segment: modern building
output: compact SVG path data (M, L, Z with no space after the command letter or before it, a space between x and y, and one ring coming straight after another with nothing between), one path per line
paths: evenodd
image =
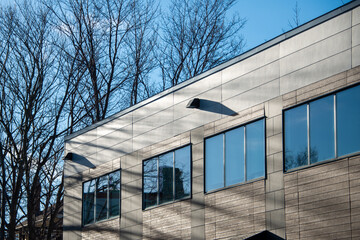
M360 0L356 0L269 41L233 59L78 132L65 138L65 186L63 239L265 239L360 239Z

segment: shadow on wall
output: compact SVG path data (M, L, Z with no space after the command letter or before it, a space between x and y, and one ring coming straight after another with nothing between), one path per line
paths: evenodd
M86 158L82 156L75 153L71 153L70 151L64 158L64 160L69 160L77 164L88 167L89 168L95 168L97 167L93 164Z
M81 225L65 224L63 230L67 232L71 233L80 237L84 234L86 236L97 234L105 235L109 235L112 237L120 237L117 239L134 239L145 238L155 240L159 240L172 239L176 238L175 232L168 233L163 231L163 229L158 229L146 223L137 221L140 220L136 218L134 214L123 214L120 218L111 220L104 221L103 224L93 224L83 227ZM267 240L265 239L283 240L283 238L261 238L267 236L277 236L267 231L264 231L248 239L254 240L258 239ZM230 219L239 214L230 210L215 206L210 206L216 211L226 215L230 215ZM185 201L191 201L191 205L192 204L199 206L205 206L204 202L200 202L193 199ZM150 235L143 235L143 228L147 228L151 231ZM121 221L127 221L126 225L133 226L131 227L121 228ZM168 213L169 217L170 220L174 214L179 214L176 212L176 208L172 209L173 214ZM106 224L106 222L109 223L109 221L119 221L115 228L113 224ZM191 222L191 215L189 211L190 215L186 215L187 220ZM136 192L141 192L141 188L132 189ZM139 214L143 213L141 209L136 210ZM81 201L81 199L77 197L76 201ZM260 238L252 238L259 235ZM232 191L236 191L236 189L229 189ZM179 228L181 225L179 222Z
M163 232L162 229L158 229L148 223L142 222L142 218L138 218L132 213L123 215L115 221L126 221L128 225L133 227L125 228L114 227L104 224L103 225L95 224L87 226L83 229L79 226L68 224L64 226L64 231L75 232L83 230L85 232L90 231L90 234L96 232L102 234L108 233L117 235L121 235L121 239L135 239L143 237L150 239L172 239L175 237L174 233ZM327 200L323 199L322 201L316 202L315 207L310 209L302 209L301 211L308 214L311 219L315 216L319 217L319 222L331 220L327 218L325 214L317 211L324 202L325 201L334 208L332 211L337 212L342 204L335 206L336 202L332 202L333 198ZM191 201L192 205L204 207L206 206L219 214L223 217L225 215L229 217L228 222L240 213L221 206L211 205L211 206L202 201L192 199L187 201ZM266 230L246 239L248 240L265 239L283 240L282 238ZM234 187L226 191L230 191L229 195L238 194L241 200L247 197L253 198L253 194L251 191L239 192L239 188ZM132 187L127 184L123 184L123 191L128 191L131 195L135 194L141 198L141 186L136 187ZM313 235L324 235L323 229L313 229ZM143 228L148 228L150 231L150 235L142 235ZM168 213L169 219L176 214L177 208L171 208L174 214ZM142 215L141 205L136 212L141 215ZM189 222L191 219L191 215L187 215L186 217ZM285 226L274 226L274 229L282 228ZM340 169L337 168L338 171L344 171L344 168ZM137 227L135 231L131 228L136 226ZM315 205L312 201L310 205ZM182 227L180 223L178 227ZM81 202L81 199L77 200Z
M311 191L316 193L309 196L302 197L302 204L298 204L299 212L302 212L306 217L302 218L300 223L312 227L304 232L313 236L329 236L335 233L331 233L324 232L324 227L318 227L318 224L338 218L338 213L346 214L350 213L350 205L343 202L339 202L339 198L343 199L343 191L333 193L330 197L328 192L323 193L319 190L323 186L318 184L320 180L322 183L328 182L331 177L333 185L341 186L345 181L348 187L344 188L345 194L349 194L350 180L346 176L346 181L343 177L349 174L349 163L345 164L340 164L343 162L349 162L348 158L343 160L317 166L316 168L325 169L319 172L327 173L318 175L316 179L310 178L302 179L302 187L307 186L303 191ZM139 205L135 216L134 211L123 215L116 221L125 221L127 228L114 227L98 224L89 225L83 228L79 225L75 225L68 221L64 225L64 231L84 232L89 231L94 231L103 234L110 233L121 236L121 239L145 238L152 239L172 239L176 237L174 232L165 232L161 229L152 226L151 222L147 223L142 222L142 214L141 205ZM236 217L240 218L239 213L225 206L219 205L208 205L202 200L197 200L193 198L189 200L194 207L205 208L214 211L227 221L232 221ZM122 191L127 193L132 196L137 195L141 199L142 188L141 184L133 185L133 181L122 185ZM282 238L268 231L264 231L246 239L250 240L263 239L270 239L281 240ZM254 198L252 191L239 192L240 187L236 187L225 190L231 195L238 194L239 199L250 198ZM76 154L72 154L71 159L66 159L85 166L94 168L95 166L88 160L84 157ZM200 107L201 110L214 109L214 102L206 100L202 100ZM142 173L136 172L123 169L123 174L131 174L133 179L141 179ZM272 229L279 229L284 228L283 222L271 221ZM170 219L178 213L178 208L172 208L167 211L173 211L174 214L168 213L170 223ZM150 235L142 235L143 228L149 228ZM191 215L187 215L185 220L191 221ZM71 199L81 202L81 198ZM72 181L79 180L76 176ZM221 108L222 104L216 103ZM314 202L314 197L319 200ZM72 208L67 210L72 213ZM121 211L126 213L125 208ZM285 208L293 206L286 206L285 202ZM337 167L328 167L335 165ZM297 181L293 183L298 185ZM317 183L316 185L309 183ZM227 220L225 216L229 216ZM265 196L262 201L265 201ZM67 216L71 218L74 216Z
M216 113L225 115L230 116L234 116L238 115L236 112L231 109L227 107L221 103L214 101L204 99L200 99L199 102L200 102L199 106L199 110L201 110Z

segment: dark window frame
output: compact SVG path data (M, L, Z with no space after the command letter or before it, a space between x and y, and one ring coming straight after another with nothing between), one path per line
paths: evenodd
M121 180L122 176L121 171L121 167L120 169L112 171L106 174L101 175L95 178L90 179L86 181L82 182L82 200L81 217L82 227L84 227L101 222L102 222L115 219L121 217L121 195L122 187ZM105 219L97 220L96 213L97 215L96 208L96 201L97 183L98 179L105 176L109 176L107 178L108 183L107 190L107 216ZM109 175L115 173L115 172L119 172L120 176L120 181L119 202L119 214L114 216L110 216L110 208L109 203L110 205L110 198L109 200L110 194ZM94 218L92 222L88 223L84 223L84 185L91 181L95 181L94 202L94 207L93 205L94 211Z
M247 184L258 181L263 180L267 178L267 154L266 139L267 137L266 132L267 124L266 126L266 121L267 117L266 116L262 116L244 123L217 133L211 135L204 138L203 145L203 149L204 154L203 159L203 190L204 194L209 194L227 189ZM225 170L226 163L224 158L223 160L224 182L224 187L219 188L208 191L206 191L206 153L206 140L213 137L224 134L229 131L240 128L258 121L262 120L265 121L264 122L264 176L248 180L246 180L246 143L244 143L245 147L244 148L245 155L244 162L244 175L245 181L226 186L226 173L225 175L226 169ZM244 135L244 140L246 137L246 130L245 128ZM223 144L223 146L225 152L225 147Z
M283 173L289 173L300 170L336 161L346 158L359 155L360 154L360 150L356 152L344 155L338 156L338 142L337 136L338 132L337 127L337 98L336 94L340 92L345 91L352 88L360 86L360 83L356 83L349 86L344 87L321 95L289 107L282 109L282 147L283 151L282 155L283 161ZM299 107L303 105L307 105L307 114L309 115L309 105L310 103L329 96L333 96L335 98L334 101L334 142L335 146L334 147L335 157L330 159L320 161L313 163L310 162L310 156L308 153L308 164L296 167L286 170L285 155L285 112L292 109ZM308 151L309 153L309 144L310 135L308 131L307 141ZM309 132L309 119L307 119L307 127Z
M192 197L192 187L193 179L192 181L193 173L192 152L192 143L190 143L173 149L168 151L163 152L146 159L142 160L142 210L145 211L155 208L181 201L191 199ZM158 173L159 165L159 157L167 154L172 152L173 154L173 159L175 156L175 151L187 147L189 147L189 152L190 160L189 158L190 170L190 191L189 196L186 196L182 198L176 199L175 194L176 196L175 187L173 189L173 200L162 203L160 203L159 198L159 191L157 191L157 202L155 205L147 207L145 205L144 184L144 162L151 160L155 158L158 158L157 163L157 180L159 179L159 171ZM173 174L175 174L175 162L174 160L173 167ZM175 176L173 176L173 186L175 186ZM159 181L157 181L157 186L159 187Z

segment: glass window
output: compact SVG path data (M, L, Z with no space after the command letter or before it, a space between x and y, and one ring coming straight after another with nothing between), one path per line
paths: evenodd
M175 197L176 199L180 199L185 197L189 197L191 193L191 167L189 159L190 159L190 146L189 146L182 148L175 151Z
M285 152L284 150L285 170L326 160L332 159L360 151L360 85L352 88L315 100L311 102L285 111L284 116L285 127L284 131Z
M143 169L144 178L143 187L143 191L145 208L148 207L152 206L157 204L157 188L158 190L157 181L158 175L157 168L158 170L157 162L158 164L157 158L153 158L144 162Z
M263 119L257 121L215 136L205 139L205 190L206 192L217 189L265 176L265 122Z
M309 104L310 136L310 162L314 163L325 160L335 158L334 135L334 96L329 96L315 101Z
M218 135L211 138L206 139L206 148L205 157L206 161L205 165L206 179L205 178L206 184L206 191L208 191L219 188L224 186L224 171L218 171L219 169L223 169L223 135Z
M103 176L97 179L97 183L96 200L96 219L97 221L102 220L107 218L107 201L108 195L107 197L108 191L108 176L106 175L107 176Z
M179 199L190 196L191 192L191 170L190 145L177 150L143 161L143 207L146 208Z
M173 187L174 183L173 181L174 161L173 152L172 152L159 156L159 204L174 200L173 199L173 192L174 194Z
M83 220L83 226L91 223L120 215L120 171L116 171L111 173L92 180L88 181L83 184L83 197L82 201L83 205L83 214L82 212Z
M337 101L337 139L338 155L340 156L349 154L354 153L360 151L360 86L357 86L350 89L345 90L341 92L337 93L336 97Z
M92 181L85 182L83 186L83 219L84 225L87 224L94 222L94 211L95 187L95 180L90 180Z
M305 165L308 163L308 159L307 134L307 105L301 105L301 106L289 110L284 113L285 131L285 170L291 169L297 167Z
M109 174L109 217L117 216L120 215L120 171L119 171Z
M249 180L261 177L265 175L265 163L264 165L265 157L265 143L264 139L265 139L264 121L257 121L246 126L246 179Z
M229 131L225 133L225 147L226 151L225 155L225 159L226 165L225 163L226 186L232 185L241 182L245 182L245 168L244 170L245 165L244 161L245 157L244 153L244 126L236 129ZM223 157L217 157L220 159ZM222 165L221 167L216 169L221 169ZM218 186L222 188L222 185Z

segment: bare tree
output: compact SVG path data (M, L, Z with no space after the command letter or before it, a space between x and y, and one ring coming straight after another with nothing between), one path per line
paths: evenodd
M237 15L230 18L228 16L230 8L234 5L235 0L185 0L183 1L172 1L169 12L165 14L162 20L163 24L163 44L159 59L163 78L164 88L178 84L178 83L201 73L239 54L242 50L244 43L242 36L239 34L246 21Z
M6 170L7 165L5 163L6 158L5 157L8 153L8 149L5 147L9 145L5 136L1 135L0 144L0 163L1 177L0 184L1 182L0 191L0 205L1 203L0 210L0 239L5 239L6 222L8 217L7 213L9 209L9 207L7 203L8 196L8 192L6 182L7 181Z
M293 14L292 21L289 20L288 23L289 27L292 29L297 27L301 25L300 16L300 12L301 10L298 5L298 4L297 0L293 9Z
M157 43L157 28L155 22L157 17L158 7L154 5L154 1L148 0L140 0L136 1L134 0L131 5L131 14L130 20L133 27L126 37L126 43L127 67L129 74L128 86L130 94L130 105L134 105L140 101L153 95L155 92L153 85L149 78L150 73L154 70L157 65L155 54Z
M77 76L82 79L78 83L77 90L77 94L72 96L73 106L78 110L82 110L78 117L83 117L84 126L94 123L103 119L111 113L118 111L123 108L121 99L124 93L123 86L129 77L124 56L125 52L124 48L125 38L129 32L133 27L130 23L129 19L131 14L131 2L124 0L102 0L98 1L94 0L56 0L56 7L51 9L56 17L58 30L61 32L64 40L63 49L70 62L74 62L74 66L76 70L73 76ZM112 104L112 102L117 102L117 104Z
M0 136L2 141L1 148L1 173L0 183L3 198L2 209L6 210L2 215L0 236L15 239L16 227L22 224L25 219L30 239L49 239L52 229L56 225L55 217L59 212L62 202L63 189L61 165L62 165L61 157L63 150L62 138L67 131L67 126L63 124L65 106L68 99L71 85L62 81L59 77L59 71L62 61L61 57L53 43L55 37L49 21L52 16L48 9L33 2L25 2L13 8L2 9L0 15L0 40L4 50L0 55ZM35 222L40 210L42 211L42 223L40 227Z
M85 1L56 0L43 3L38 1L25 1L14 8L0 9L0 135L1 141L0 148L1 172L0 183L1 193L0 238L15 239L16 226L25 225L30 239L50 239L52 231L56 228L56 217L62 205L63 188L62 171L63 136L100 120L112 113L137 102L152 94L152 90L148 85L148 75L155 64L153 52L156 40L156 34L152 25L156 16L157 8L149 1L138 2L121 0ZM42 216L39 227L39 213L41 209ZM127 101L130 92L131 102Z

